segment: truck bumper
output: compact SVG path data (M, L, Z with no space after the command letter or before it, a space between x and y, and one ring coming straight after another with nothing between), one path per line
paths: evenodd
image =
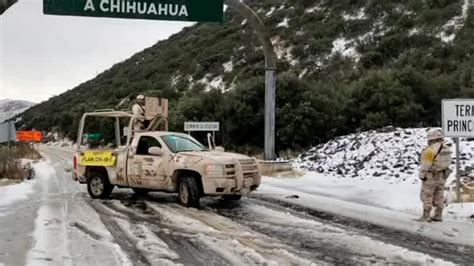
M252 191L256 189L260 185L252 178L244 178L241 186L238 185L238 181L236 179L218 178L214 178L208 177L210 178L203 178L203 189L205 195L217 196L226 195L245 195Z

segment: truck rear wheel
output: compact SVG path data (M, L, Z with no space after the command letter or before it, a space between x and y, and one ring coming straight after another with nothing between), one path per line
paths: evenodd
M96 198L105 199L109 197L113 189L113 185L111 185L107 177L106 178L103 174L97 173L93 173L88 180L87 186L89 195L93 198L96 199Z
M200 195L198 186L195 178L193 177L184 177L180 179L178 193L179 203L184 206L187 207L193 207L198 208L200 204Z

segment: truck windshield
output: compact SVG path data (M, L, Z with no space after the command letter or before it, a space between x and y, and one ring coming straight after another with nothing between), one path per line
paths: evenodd
M194 139L183 136L173 135L167 135L162 137L163 140L167 146L173 153L189 151L203 151L207 150L204 146Z

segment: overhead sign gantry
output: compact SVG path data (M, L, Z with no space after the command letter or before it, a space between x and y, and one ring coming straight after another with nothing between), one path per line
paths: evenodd
M203 0L199 1L193 0L44 0L43 9L44 14L96 17L125 18L138 19L165 20L207 22L223 22L223 0Z
M145 19L205 22L222 22L224 15L224 4L234 9L247 20L258 36L261 42L265 58L265 133L264 156L266 160L272 160L276 159L275 148L275 109L276 87L276 65L277 57L272 43L270 39L270 35L263 22L255 12L247 5L239 0L43 0L43 13L51 15L63 15L97 17Z

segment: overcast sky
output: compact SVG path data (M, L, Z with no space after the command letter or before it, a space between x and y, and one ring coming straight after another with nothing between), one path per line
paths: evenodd
M79 84L88 80L117 63L146 48L180 30L192 23L142 20L53 16L42 14L42 0L20 0L0 17L0 100L6 98L33 101L38 103L74 87Z

